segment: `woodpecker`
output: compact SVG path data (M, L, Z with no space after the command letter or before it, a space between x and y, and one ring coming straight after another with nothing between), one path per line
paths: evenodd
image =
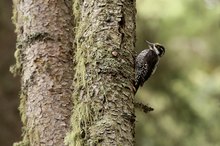
M157 43L152 43L148 41L145 42L148 44L149 48L144 50L136 57L135 64L135 74L136 72L135 79L135 87L137 92L139 86L143 86L144 82L147 81L150 76L153 75L156 70L158 64L160 59L164 54L165 53L165 49L161 44Z

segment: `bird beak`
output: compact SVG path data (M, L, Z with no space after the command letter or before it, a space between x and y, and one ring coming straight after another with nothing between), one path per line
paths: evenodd
M146 43L150 46L148 47L153 48L153 46L154 44L146 40Z

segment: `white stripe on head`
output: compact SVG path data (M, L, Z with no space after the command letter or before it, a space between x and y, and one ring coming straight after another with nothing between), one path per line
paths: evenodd
M154 44L153 49L156 53L158 56L160 53L156 47L156 44L155 46Z

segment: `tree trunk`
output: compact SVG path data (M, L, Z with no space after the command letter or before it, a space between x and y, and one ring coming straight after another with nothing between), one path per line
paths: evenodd
M134 63L133 52L135 40L135 16L136 12L135 7L135 1L129 0L78 0L74 5L74 14L78 23L76 29L76 49L75 60L76 64L74 80L74 94L73 92L74 108L71 120L72 131L66 137L66 143L72 146L93 146L100 145L104 146L125 145L127 146L134 145L134 107L133 103L134 97L133 85L134 79Z
M17 61L15 66L11 68L12 72L21 74L21 91L20 95L21 101L19 108L22 116L22 121L24 125L23 132L23 141L13 144L16 145L27 145L36 146L40 145L55 146L59 146L64 145L64 138L69 128L69 120L72 108L72 103L71 99L72 91L71 89L73 73L72 52L72 45L73 35L71 31L73 27L72 22L72 13L71 9L72 5L70 0L66 0L62 1L58 0L14 0L14 14L13 19L16 26L17 40L17 49L15 55Z

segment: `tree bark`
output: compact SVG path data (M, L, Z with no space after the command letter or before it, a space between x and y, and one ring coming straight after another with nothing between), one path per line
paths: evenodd
M76 146L89 145L93 146L100 145L106 146L123 145L134 145L134 106L133 102L134 98L134 89L133 85L134 79L134 59L133 52L135 40L135 16L136 12L135 5L135 1L131 0L79 0L74 3L74 14L78 23L76 29L76 46L75 60L76 64L74 80L74 94L73 92L74 108L71 120L72 131L66 136L65 142L71 146Z
M73 75L72 51L73 53L72 45L73 35L72 31L73 27L72 18L72 13L71 9L72 5L70 0L14 0L14 12L13 20L16 26L17 40L17 49L15 55L17 61L15 66L11 68L12 73L21 73L21 91L20 96L21 102L19 107L24 125L23 132L23 141L13 144L16 145L27 145L36 146L40 145L55 146L59 146L64 145L64 138L70 127L69 120L72 108L72 103L71 98L72 92L71 88Z

